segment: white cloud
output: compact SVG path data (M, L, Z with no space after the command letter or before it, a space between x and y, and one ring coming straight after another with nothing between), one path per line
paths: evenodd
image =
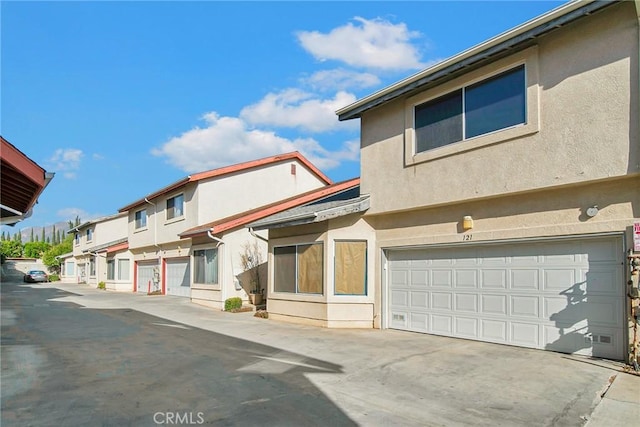
M72 207L67 207L69 208L64 208L57 211L57 216L62 219L66 221L70 220L74 221L76 217L80 218L81 222L84 222L104 216L100 214L91 214L84 210L80 208Z
M367 88L380 85L381 81L376 75L369 73L363 73L342 69L335 69L331 70L324 70L316 72L309 77L301 79L301 83L309 86L315 90L325 91L332 90L342 90Z
M359 149L354 150L353 142L346 143L344 147L337 151L330 151L321 146L319 142L311 138L298 138L292 140L278 136L272 131L249 129L246 123L240 118L228 117L220 117L216 112L210 112L203 117L207 124L204 128L197 127L169 140L160 147L152 150L153 155L166 158L167 162L188 173L197 172L264 157L295 151L299 151L320 169L329 169L337 166L344 160L358 160Z
M78 149L57 149L48 161L53 172L62 172L63 176L68 179L72 179L76 178L76 171L80 168L80 164L84 153Z
M421 36L420 32L410 31L404 23L394 24L380 18L369 20L359 17L354 17L355 23L351 22L343 26L335 28L326 34L315 31L301 31L297 33L298 40L304 48L320 61L331 60L341 61L351 66L391 70L407 70L424 68L424 64L420 60L420 52L410 41Z
M314 95L298 89L287 89L278 93L270 93L257 103L243 108L239 116L248 123L255 125L264 125L278 127L296 128L312 132L322 132L336 130L355 130L359 127L356 121L340 122L336 116L335 111L356 101L356 97L352 94L342 91L337 93L333 99L319 99Z

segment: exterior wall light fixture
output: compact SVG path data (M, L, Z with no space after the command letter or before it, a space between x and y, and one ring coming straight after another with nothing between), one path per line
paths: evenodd
M463 218L462 227L465 231L473 228L473 220L471 216L464 216Z

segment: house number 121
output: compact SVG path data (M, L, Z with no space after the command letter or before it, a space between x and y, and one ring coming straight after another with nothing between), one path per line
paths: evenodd
M472 239L472 235L470 234L465 234L467 235L463 235L463 241L471 241Z

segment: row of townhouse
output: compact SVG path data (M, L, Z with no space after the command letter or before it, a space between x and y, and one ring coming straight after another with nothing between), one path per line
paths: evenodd
M92 222L77 227L78 249L89 261L75 272L85 281L105 279L114 288L189 296L195 302L221 308L226 297L247 295L238 258L243 244L254 239L265 253L268 318L328 327L389 328L628 361L638 360L638 281L640 253L639 25L640 3L623 1L577 1L566 4L337 111L339 120L361 120L361 177L335 184L297 153L193 175L120 209L120 213L105 222L127 221L128 231L90 244Z

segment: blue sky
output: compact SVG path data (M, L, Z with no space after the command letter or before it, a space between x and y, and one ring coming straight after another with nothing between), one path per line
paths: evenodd
M8 141L56 176L39 199L32 217L12 227L1 227L13 233L25 227L47 225L81 216L82 221L116 213L118 209L189 174L298 149L336 182L359 175L359 120L337 121L336 110L565 3L557 1L521 1L403 1L229 2L208 1L192 2L57 2L1 1L1 133Z

